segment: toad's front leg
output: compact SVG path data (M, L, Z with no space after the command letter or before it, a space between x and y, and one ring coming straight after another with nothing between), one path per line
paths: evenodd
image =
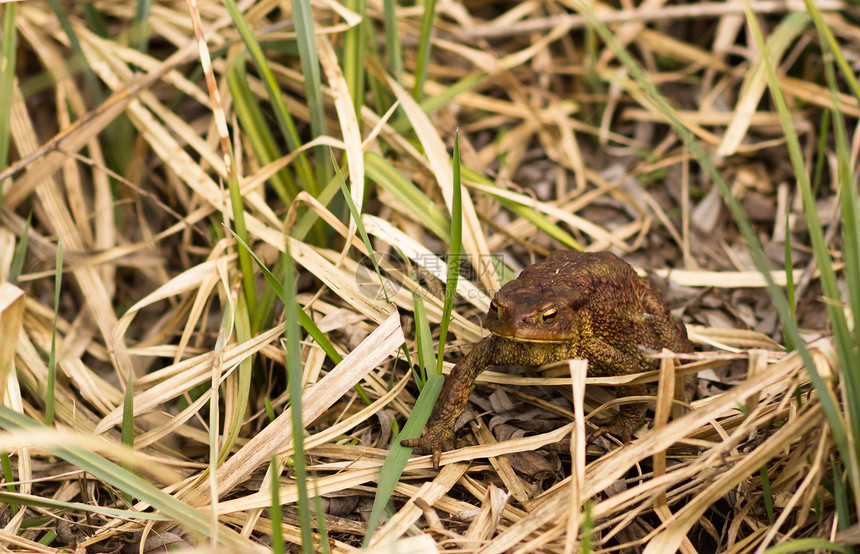
M605 342L599 341L592 341L584 353L589 361L588 376L609 376L626 375L649 369L656 364L644 358L638 357ZM623 443L629 442L633 434L644 422L647 404L642 402L632 402L623 404L614 420L609 424L601 426L590 438L591 440L606 433L610 433L619 437ZM619 398L630 396L641 396L647 394L647 387L642 384L616 386L616 393Z
M416 448L431 454L434 469L439 471L441 452L454 447L454 427L457 420L464 411L477 376L492 363L493 343L494 338L490 336L478 343L463 360L456 364L451 373L446 379L429 418L426 431L420 439L405 439L401 441L401 446Z

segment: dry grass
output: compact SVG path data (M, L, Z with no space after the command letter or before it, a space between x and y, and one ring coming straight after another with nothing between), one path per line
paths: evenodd
M449 147L459 127L463 167L463 241L468 263L451 323L446 360L455 361L479 338L489 292L514 271L558 248L611 249L648 273L687 325L697 350L677 367L667 358L659 371L628 378L655 384L655 412L631 444L584 443L582 376L575 363L545 369L543 376L487 370L473 394L473 419L458 433L466 445L445 454L437 475L426 456L412 456L394 492L395 514L376 531L373 546L399 541L415 551L572 552L589 536L594 552L760 552L777 542L814 537L858 544L850 535L838 535L833 477L843 467L802 359L781 347L780 323L738 232L711 183L660 112L574 11L579 2L439 2L423 106L411 96L422 9L402 6L396 12L405 68L401 81L385 52L382 2L367 3L368 49L362 107L356 115L343 41L359 20L351 7L327 0L313 4L327 133L314 137L289 3L265 0L240 6L266 51L309 161L278 138L271 161L262 158L227 86L228 63L246 54L239 33L221 2L153 4L146 52L127 46L136 6L120 2L71 3L64 7L104 98L98 99L47 1L17 4L17 66L11 104L11 162L0 176L3 198L0 226L0 276L7 282L17 260L24 264L15 282L0 285L0 369L7 408L44 422L53 334L57 334L54 426L24 431L5 424L0 447L9 453L21 510L0 505L1 547L50 552L73 544L91 549L222 542L224 548L265 550L272 533L267 465L274 454L287 469L279 484L284 540L300 543L282 315L278 302L256 323L244 297L237 243L223 226L236 227L227 183L238 177L251 249L272 269L287 248L298 267L299 303L344 358L337 366L307 334L301 344L305 438L311 497L322 497L330 551L347 552L360 545L391 434L408 418L417 393L410 369L416 350L413 293L422 294L434 331L441 317L447 223L453 192ZM596 10L708 150L753 222L781 286L786 283L784 244L791 240L799 320L817 365L838 398L845 393L778 118L739 2L622 4ZM836 153L822 114L837 108L856 126L860 105L850 93L830 95L814 26L781 2L753 1L751 5L768 34L809 169L822 171L816 185L819 213L839 261ZM68 458L67 452L87 451L131 470L202 516L198 529L173 512L152 521L149 502ZM330 147L349 173L349 184L381 267L383 283L374 275L367 251L334 186L302 180L301 163L310 163L316 177L332 178L329 153L316 157L314 147ZM846 1L816 1L852 65L858 62L856 12ZM699 374L698 398L687 413L671 419L671 384L678 372ZM249 62L246 83L272 130L279 128L258 73ZM134 454L120 444L127 382L133 383ZM207 88L190 14L200 17L215 80ZM598 386L584 394L584 414L604 417L613 397ZM271 184L285 170L303 190L289 205ZM63 249L62 292L54 305L54 276L59 243ZM625 378L590 378L588 385L615 385ZM98 13L109 34L95 33L92 13ZM261 306L268 285L255 268ZM491 256L506 264L506 273L492 271ZM852 134L851 168L860 146ZM361 402L358 383L372 403Z

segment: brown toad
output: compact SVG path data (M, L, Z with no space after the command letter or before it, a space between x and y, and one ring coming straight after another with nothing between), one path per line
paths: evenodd
M692 349L683 323L675 320L660 295L625 262L610 252L588 253L557 251L542 261L524 269L516 279L505 284L495 295L485 320L486 327L492 334L479 342L454 368L444 384L430 417L425 434L419 439L401 440L402 446L419 448L433 455L434 468L438 470L441 452L454 446L454 424L464 410L477 376L488 367L499 365L538 366L572 358L584 358L589 361L588 376L613 376L657 369L660 361L648 355L666 348L674 352L688 352ZM642 403L623 404L614 422L603 430L616 434L626 443L644 420L646 406ZM642 395L647 392L644 385L617 386L618 396Z

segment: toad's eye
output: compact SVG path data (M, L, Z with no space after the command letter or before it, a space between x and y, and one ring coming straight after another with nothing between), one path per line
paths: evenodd
M559 312L556 307L552 307L543 311L540 316L541 323L548 325L553 324L557 317Z
M489 315L493 315L498 318L502 317L501 316L502 310L498 307L496 303L491 301L491 303L489 309Z

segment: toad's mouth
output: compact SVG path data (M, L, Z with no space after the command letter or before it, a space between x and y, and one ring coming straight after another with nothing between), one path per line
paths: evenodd
M490 332L495 336L505 340L516 342L531 343L558 344L570 341L572 339L563 337L559 338L547 339L536 338L505 334L500 332L491 330Z

